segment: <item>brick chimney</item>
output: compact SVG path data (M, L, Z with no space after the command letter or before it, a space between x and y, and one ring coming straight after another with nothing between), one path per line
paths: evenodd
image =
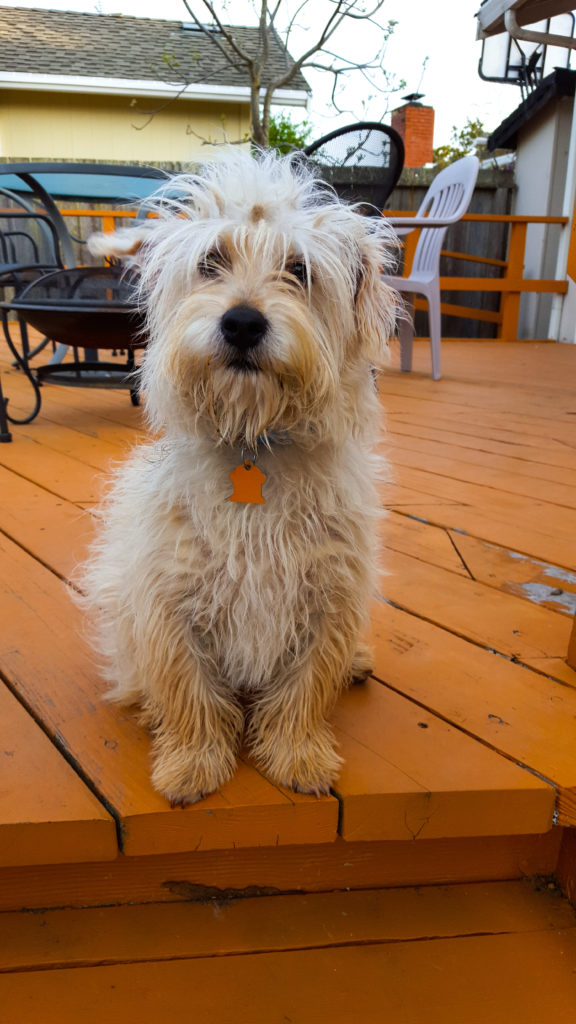
M399 132L403 140L405 149L405 167L420 167L433 161L434 108L416 102L409 102L393 111L391 121L392 127Z

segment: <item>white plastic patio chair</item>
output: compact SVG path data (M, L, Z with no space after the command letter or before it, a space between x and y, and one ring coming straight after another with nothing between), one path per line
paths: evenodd
M405 235L417 228L422 228L415 252L411 271L408 277L383 275L383 280L392 288L408 295L406 314L400 317L398 330L401 349L401 370L407 372L412 369L412 357L414 330L413 319L413 301L409 297L415 293L425 296L428 304L429 326L433 380L441 378L441 321L439 275L439 264L442 245L448 227L458 221L467 211L476 183L479 167L479 160L471 154L450 165L435 177L415 217L388 218L398 235Z

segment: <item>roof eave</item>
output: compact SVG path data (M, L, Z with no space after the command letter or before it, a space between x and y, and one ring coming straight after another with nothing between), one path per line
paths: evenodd
M488 35L498 34L506 30L504 18L507 11L514 11L516 15L519 26L526 26L540 20L571 10L572 6L564 0L483 0L482 5L476 15L478 26L478 37L482 38Z
M206 83L192 83L186 86L182 83L169 83L156 80L38 74L6 71L0 73L0 89L100 95L113 95L138 96L165 99L169 97L211 102L246 103L250 102L250 89L246 86L218 85ZM307 107L309 93L302 90L279 89L275 93L273 102L278 105Z
M576 72L567 69L557 68L541 82L539 86L509 115L487 139L487 148L489 152L499 148L507 148L516 149L519 131L552 100L564 97L573 97L576 90Z

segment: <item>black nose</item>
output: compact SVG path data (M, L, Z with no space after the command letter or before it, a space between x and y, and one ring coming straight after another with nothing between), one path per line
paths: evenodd
M220 324L222 333L226 342L241 351L249 349L257 345L265 335L268 325L266 318L255 308L240 304L231 308L222 316Z

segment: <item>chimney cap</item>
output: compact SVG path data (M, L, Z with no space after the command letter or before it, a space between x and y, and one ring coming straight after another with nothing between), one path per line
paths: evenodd
M410 103L416 103L423 98L425 94L415 92L407 95L403 97L403 101L404 100Z

